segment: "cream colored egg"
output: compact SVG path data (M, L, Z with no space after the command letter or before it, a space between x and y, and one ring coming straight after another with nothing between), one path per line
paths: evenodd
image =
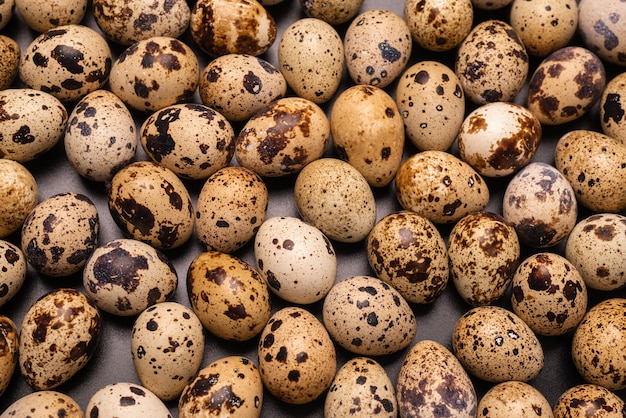
M71 397L61 392L48 390L42 390L27 394L13 402L0 416L0 418L7 418L21 416L33 418L50 418L50 411L55 411L62 410L64 418L84 418L83 412L79 404Z
M559 396L554 407L554 418L586 418L590 416L597 417L617 417L622 416L626 410L626 404L617 394L602 386L591 384L579 384L568 389Z
M483 418L492 417L498 417L535 418L539 417L546 418L553 418L552 409L550 404L542 393L534 387L527 383L516 381L506 381L498 384L489 389L479 402L477 410L478 412L477 417Z
M301 6L304 12L308 17L320 19L332 25L339 25L348 22L357 15L363 3L363 0L300 0ZM263 0L262 4L271 1L277 1L275 0Z
M4 158L0 160L0 176L3 180L0 184L0 200L4 203L0 207L0 238L4 238L21 229L24 221L32 210L38 204L38 187L35 179L28 169L24 166L16 161Z
M0 90L4 90L10 87L18 73L21 50L20 45L13 39L3 35L0 35L0 54L2 57L2 62L0 62ZM2 18L0 12L0 23Z
M87 417L112 418L124 416L131 416L137 418L172 418L168 408L156 395L146 388L138 384L126 382L116 382L105 386L97 390L90 398L85 411Z
M18 364L18 348L19 344L18 339L18 331L14 323L9 317L0 314L0 397L9 386L15 370Z
M15 297L25 282L27 270L27 261L21 249L16 245L8 241L0 240L0 274L0 307L1 307Z
M626 65L626 50L624 41L626 34L626 25L621 17L626 13L626 5L622 2L618 0L607 0L603 3L603 7L598 7L596 2L588 0L581 0L578 5L579 11L579 18L578 31L586 47L595 53L606 62L622 66Z
M602 131L607 135L620 141L626 144L626 120L624 117L624 109L626 105L623 101L626 100L626 71L615 76L607 83L605 88L602 93L599 103L600 123Z
M29 28L38 32L45 32L59 26L74 24L79 24L86 15L88 4L87 0L52 0L44 2L33 0L15 0L15 7L20 16Z
M7 26L12 19L14 12L15 4L15 0L5 0L0 6L0 30Z
M474 12L471 0L448 1L444 0L409 0L404 2L404 17L409 27L413 40L420 46L430 51L448 51L458 46L469 33L472 28Z

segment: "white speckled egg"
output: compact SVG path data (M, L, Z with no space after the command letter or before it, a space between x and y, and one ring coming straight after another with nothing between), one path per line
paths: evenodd
M6 0L0 4L0 30L7 26L12 19L14 12L15 4L15 0Z
M60 26L80 23L86 14L88 4L87 0L52 0L44 2L33 0L15 0L15 7L20 16L29 28L37 32L43 32Z
M607 135L618 140L626 144L626 118L624 118L626 105L624 102L626 99L626 72L623 72L613 77L606 85L601 96L599 103L600 123L602 131Z
M14 40L8 36L0 35L0 54L2 57L2 61L0 64L0 90L4 90L10 87L15 78L18 73L21 50L20 45ZM0 10L0 25L2 19Z
M584 44L601 58L609 63L624 66L626 65L626 49L624 41L626 34L626 28L623 18L626 13L626 6L622 1L616 0L606 0L602 3L602 7L597 7L597 3L589 0L580 0L578 5L579 11L579 15L578 32L583 40Z
M568 389L559 396L554 407L554 418L567 418L610 417L615 416L616 418L626 414L626 404L618 395L603 386L591 384L579 384Z
M137 418L173 418L166 405L153 393L146 388L134 383L124 382L118 382L104 386L95 392L90 398L86 408L86 417L113 418L131 416Z
M3 203L0 207L0 238L6 237L19 230L22 226L25 219L36 205L38 201L38 187L35 179L28 169L18 162L4 158L0 160L0 176L3 180L0 184L0 199Z
M27 394L12 403L0 416L0 418L20 417L41 418L51 418L51 411L59 411L58 415L67 418L84 418L83 412L80 406L74 399L67 395L56 391L44 390Z
M359 10L363 3L363 0L300 0L300 4L304 12L308 17L320 19L332 25L339 25L348 22L358 14ZM260 1L263 4L270 0Z
M472 27L474 13L471 0L450 1L446 0L409 0L404 2L404 17L410 29L413 40L424 49L431 51L448 51L458 46L469 33Z
M0 314L0 396L2 395L9 385L18 363L18 331L14 323L9 317Z
M535 418L539 417L546 418L553 418L552 409L550 404L541 392L529 384L517 381L506 381L498 384L489 389L479 402L477 410L477 417L483 418L492 417L498 417Z
M22 287L26 279L27 263L25 256L19 247L7 241L0 240L0 308L4 305L16 295Z

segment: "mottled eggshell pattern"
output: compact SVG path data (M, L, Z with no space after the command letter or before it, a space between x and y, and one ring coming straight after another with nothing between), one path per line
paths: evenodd
M305 404L313 401L322 395L330 386L335 376L337 365L337 358L335 348L329 335L321 322L310 312L302 308L293 306L283 308L274 313L261 334L258 346L259 369L264 386L270 393L283 402L290 404Z
M90 398L85 411L87 417L110 418L131 416L137 418L173 418L166 405L153 393L146 388L135 383L123 382L118 382L104 386L95 392Z
M382 9L372 9L364 12L355 17L347 29L344 38L344 47L348 72L355 84L368 84L383 88L390 84L404 71L412 52L412 40L410 30L405 20L394 12Z
M195 257L188 268L186 284L189 299L193 310L207 330L216 336L231 341L246 341L258 335L263 329L270 317L271 311L269 291L263 278L251 265L233 255L212 251L201 253Z
M620 141L626 144L626 118L624 118L626 105L626 71L614 76L606 85L601 96L599 103L600 123L602 131L607 135Z
M59 26L74 24L79 24L83 19L87 11L88 4L87 0L52 0L44 2L33 0L15 0L15 7L20 16L29 28L37 32L44 32Z
M420 0L407 0L404 5L404 16L412 35L412 39L421 47L430 51L448 51L459 45L472 29L473 18L474 14L471 0L459 0L455 1L437 0L424 1Z
M324 406L324 416L330 418L347 418L360 415L393 418L397 416L398 410L395 389L385 369L373 359L365 357L356 357L346 362L338 371L326 396Z
M17 231L22 227L24 221L29 214L38 202L38 187L35 179L28 169L18 162L4 158L0 160L0 176L3 180L0 184L0 199L3 203L0 207L0 238L4 238Z
M178 402L178 408L179 418L194 418L200 416L226 416L234 418L258 418L261 413L263 401L263 385L259 371L253 361L246 357L240 356L228 356L217 360L204 367L190 384L186 386Z
M473 7L483 10L496 10L501 9L507 6L513 2L513 0L472 0Z
M133 163L118 171L111 181L107 191L108 195L108 206L111 214L118 227L129 237L149 244L158 249L170 249L178 247L187 241L193 233L194 221L194 211L189 193L185 185L171 170L159 166L152 162L143 161Z
M376 221L376 204L372 190L364 177L358 170L348 163L334 158L322 158L307 165L299 174L294 185L294 196L298 212L304 221L311 224L319 229L329 238L336 241L349 243L361 241L366 238Z
M20 60L19 76L22 82L28 87L46 92L63 102L79 100L87 94L100 88L108 81L112 64L112 56L111 51L106 41L98 32L86 26L75 24L71 24L50 29L34 39L24 50Z
M608 389L600 385L588 384L580 384L568 389L558 398L554 408L554 418L569 418L604 417L609 418L615 416L616 418L626 415L626 405L623 399Z
M575 193L567 179L555 168L545 163L532 162L516 174L510 181L505 190L503 201L503 218L515 228L521 243L534 248L543 248L553 246L563 240L571 231L576 224L578 209Z
M27 383L35 390L47 390L52 389L69 380L85 366L93 355L97 347L101 332L101 317L97 309L82 292L68 288L58 288L42 296L31 305L24 316L20 329L19 352L19 364L21 373Z
M15 0L6 0L0 4L0 30L7 26L12 19L14 11Z
M0 314L0 396L2 395L9 385L18 363L18 331L14 323L9 317Z
M0 240L0 308L4 305L16 295L22 287L26 279L27 267L27 262L23 253L19 247L7 241Z
M454 353L469 373L478 378L490 382L499 383L510 380L527 382L536 377L544 367L544 354L541 344L532 330L524 321L512 312L497 306L482 306L473 308L467 312L458 320L453 332L452 339Z
M193 311L184 305L174 302L163 302L150 307L145 310L136 318L131 333L131 350L134 367L143 386L155 394L160 400L167 401L177 399L184 389L195 377L200 368L203 359L205 343L202 324Z
M67 418L84 418L83 412L79 404L69 396L60 392L48 390L44 390L27 394L12 403L0 416L0 418L20 417L41 418L51 418L51 411L58 411L58 415Z
M403 208L417 213L434 223L439 224L453 223L470 213L483 210L489 201L489 189L481 176L468 164L453 155L443 151L429 150L414 154L403 162L395 178L396 196Z
M235 148L235 156L239 165L248 168L265 177L279 177L299 172L303 167L322 156L330 139L330 123L324 111L316 104L309 100L297 97L288 97L273 101L250 118L237 136Z
M258 271L268 284L270 290L281 298L291 303L304 304L314 303L324 298L335 282L337 270L337 261L336 254L330 241L319 229L294 217L273 217L263 222L256 235L254 245L254 254Z
M451 351L440 343L430 340L421 340L410 348L403 361L398 376L396 387L397 400L400 416L404 418L415 418L425 416L436 416L444 414L461 418L475 418L477 403L477 396L472 382L461 364Z
M415 316L407 301L392 287L378 278L365 276L352 276L341 281L334 285L327 295L323 303L322 316L324 325L335 342L348 351L361 355L374 356L390 354L406 348L412 341L416 334L417 326Z
M586 46L604 60L610 63L622 66L626 66L626 49L624 41L626 34L626 26L624 25L623 18L626 13L626 5L622 2L618 0L606 0L601 7L597 7L597 4L589 0L581 0L579 3L579 17L578 32Z
M304 12L308 17L320 19L332 25L339 25L348 22L358 14L359 10L363 3L363 0L300 0L301 6ZM266 0L260 2L263 4L277 0Z
M100 229L99 215L96 206L90 198L80 193L69 192L55 195L44 200L33 209L24 222L21 235L21 249L30 265L41 274L56 277L65 277L81 271L98 244Z
M87 295L98 308L113 315L124 316L132 316L140 313L150 306L171 299L175 293L178 282L177 272L172 264L165 255L153 247L143 242L130 239L115 239L96 249L87 262L83 271L83 285Z
M553 418L552 407L543 394L532 386L526 383L517 381L506 381L498 384L494 386L483 396L478 405L477 412L477 417L482 418L503 417L507 416L519 418Z
M0 35L0 54L2 57L2 61L0 64L0 91L9 88L18 73L21 50L20 45L14 40L8 36ZM1 23L1 13L0 11L0 25Z

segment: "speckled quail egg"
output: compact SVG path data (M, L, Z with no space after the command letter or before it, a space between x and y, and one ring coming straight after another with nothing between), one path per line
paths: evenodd
M263 384L268 391L278 399L289 404L304 404L309 403L320 397L331 385L335 375L337 364L335 348L331 339L323 324L311 313L303 308L293 306L280 309L273 314L260 336L258 347L259 370Z
M541 392L529 384L517 381L506 381L496 385L487 391L478 404L477 412L477 417L483 418L500 417L533 418L542 417L553 418L552 409L550 404Z
M0 308L4 305L16 295L22 287L26 279L27 263L25 256L19 247L8 241L0 240Z
M91 359L98 345L102 327L100 313L84 294L74 289L66 288L58 288L43 295L29 307L23 318L20 330L19 349L19 364L21 373L27 383L35 390L47 390L55 388L75 376Z
M626 65L626 51L624 40L626 36L626 27L624 24L623 17L626 13L626 5L622 2L618 0L607 0L603 2L602 7L597 7L597 3L589 0L581 0L578 5L579 11L579 15L578 32L583 40L584 44L601 58L609 63L624 66Z
M263 403L263 385L259 371L253 361L243 356L228 356L216 360L202 369L195 378L184 390L178 402L178 412L180 418L191 418L201 416L227 416L235 418L258 418L261 414Z
M0 30L7 26L12 19L14 12L15 4L15 0L6 0L0 3Z
M361 13L353 19L346 31L344 39L344 47L346 59L346 65L351 79L357 84L368 84L383 88L392 83L404 70L410 59L413 43L410 30L406 22L402 17L391 11L382 9L373 9Z
M184 183L170 170L152 162L140 161L131 164L123 168L115 174L108 187L108 205L110 213L118 226L128 237L147 243L158 249L170 249L178 247L187 241L193 233L194 219L194 211L189 193Z
M0 396L2 395L9 385L18 363L18 331L14 323L9 317L0 314Z
M163 253L149 245L140 241L129 239L114 239L95 249L85 265L82 281L87 295L94 303L100 309L111 314L121 316L132 316L140 313L150 306L171 299L175 293L178 282L177 272L172 264Z
M24 222L21 235L21 249L30 265L41 274L56 277L65 277L81 271L98 244L100 229L99 215L95 203L83 193L68 192L54 195L40 202L30 213Z
M84 418L83 412L79 404L71 397L61 392L48 390L43 390L27 394L13 402L0 416L0 418L25 417L34 418L51 418L51 411L55 412L57 417L72 418Z
M54 27L36 37L24 50L20 59L19 76L22 82L28 87L46 92L54 96L62 102L69 102L79 100L87 94L100 88L108 81L112 64L112 56L111 51L105 39L96 31L86 26L76 24Z
M44 2L33 0L15 0L15 7L20 16L29 28L37 32L44 32L59 26L74 24L78 24L82 21L86 14L88 4L87 0L52 0Z
M134 367L143 386L152 392L163 401L177 400L183 390L195 377L200 368L203 359L205 342L203 332L203 327L199 319L191 309L179 303L173 302L163 302L149 307L136 318L131 333L131 350Z
M579 384L568 389L559 396L554 407L554 418L571 418L604 417L608 418L613 417L620 417L626 415L626 404L618 395L603 386L591 384Z
M478 378L489 382L498 383L510 380L527 382L536 377L544 367L544 353L541 345L535 334L527 324L513 312L497 306L483 306L473 308L461 316L455 326L452 337L452 341L454 353L469 373Z
M308 17L320 19L332 25L339 25L348 22L358 14L359 10L363 3L363 0L300 0L300 4L304 12Z
M496 10L501 9L507 6L513 2L513 0L472 0L472 4L475 8L483 10Z
M85 411L87 417L110 418L114 418L124 416L131 416L137 418L172 418L168 408L156 395L143 386L134 383L124 382L117 382L105 386L99 389L93 394L89 400Z
M473 18L474 14L471 0L448 1L444 0L409 0L404 2L404 17L407 23L414 41L423 48L430 51L448 51L459 45L472 29Z
M411 347L401 364L396 385L396 390L399 413L402 418L447 415L462 418L475 418L478 399L472 381L462 365L450 350L440 343L430 340L421 340Z
M18 162L4 158L0 160L0 176L3 180L0 184L0 199L3 203L0 207L0 238L4 238L21 229L23 222L38 202L38 188L36 180L27 168Z
M0 90L4 90L10 87L18 73L21 50L20 45L14 40L8 36L0 35L0 54L2 57L2 61L0 64ZM0 11L0 21L2 20Z
M601 96L599 103L600 123L602 132L611 137L619 140L623 143L626 143L626 118L624 118L624 109L626 105L623 101L626 100L626 72L623 72L610 79L606 85Z

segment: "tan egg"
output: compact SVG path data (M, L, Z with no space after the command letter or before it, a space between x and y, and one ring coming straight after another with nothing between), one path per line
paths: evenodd
M0 30L7 26L12 19L14 12L15 4L15 0L7 0L0 4Z
M97 390L90 398L85 411L87 417L112 418L123 416L131 416L137 418L172 418L168 408L157 396L146 388L135 383L123 382L116 382L105 386Z
M50 411L57 411L61 410L64 418L84 418L83 412L80 406L74 399L67 395L60 392L48 390L43 390L30 393L25 395L14 402L0 415L0 418L7 418L19 416L34 418L50 418Z
M607 135L620 141L626 144L626 120L624 117L624 109L626 105L623 101L626 100L626 72L618 74L609 81L604 89L599 102L600 123L602 131Z
M507 6L513 2L513 0L472 0L473 7L483 10L496 10L501 9Z
M602 386L590 384L579 384L568 389L559 396L554 407L554 418L589 418L587 417L601 418L622 417L626 412L626 404L617 394Z
M383 187L392 182L401 164L404 147L405 134L402 116L393 98L383 90L377 87L368 85L357 85L344 90L336 99L333 105L330 116L330 124L334 147L341 159L355 167L365 178L371 187Z
M448 51L459 45L472 29L474 12L471 0L448 1L444 0L430 0L426 1L416 0L409 0L404 2L404 17L410 29L413 40L421 47L430 51Z
M20 45L14 40L4 35L0 35L0 54L2 57L2 62L0 62L0 90L4 90L10 87L18 73L21 50Z
M358 13L363 3L363 0L300 0L300 4L304 12L308 17L320 19L332 25L338 25L346 23L355 17ZM266 0L261 2L262 4L273 0Z
M621 66L626 65L626 49L624 46L624 40L626 36L626 26L621 18L626 12L626 5L622 2L618 0L607 0L602 3L602 7L598 7L596 2L588 0L581 0L578 5L579 11L579 17L578 32L587 48L592 51L605 61L609 63Z
M535 418L539 417L546 418L553 418L552 407L543 394L538 390L529 384L517 381L506 381L498 384L489 389L479 402L477 410L478 411L477 418L498 417Z
M33 0L15 0L15 7L20 16L29 28L37 32L45 32L59 26L74 24L78 24L82 21L86 14L88 4L87 0L52 0L44 2Z
M26 279L27 267L27 261L21 249L16 245L8 241L0 240L0 308L9 301L14 298L22 287Z
M3 180L0 184L0 199L3 203L0 207L0 238L4 238L21 229L24 221L32 210L38 204L38 187L35 179L28 169L24 166L16 161L8 159L0 159L0 176Z
M8 387L18 363L18 331L14 323L9 317L0 314L0 397Z

